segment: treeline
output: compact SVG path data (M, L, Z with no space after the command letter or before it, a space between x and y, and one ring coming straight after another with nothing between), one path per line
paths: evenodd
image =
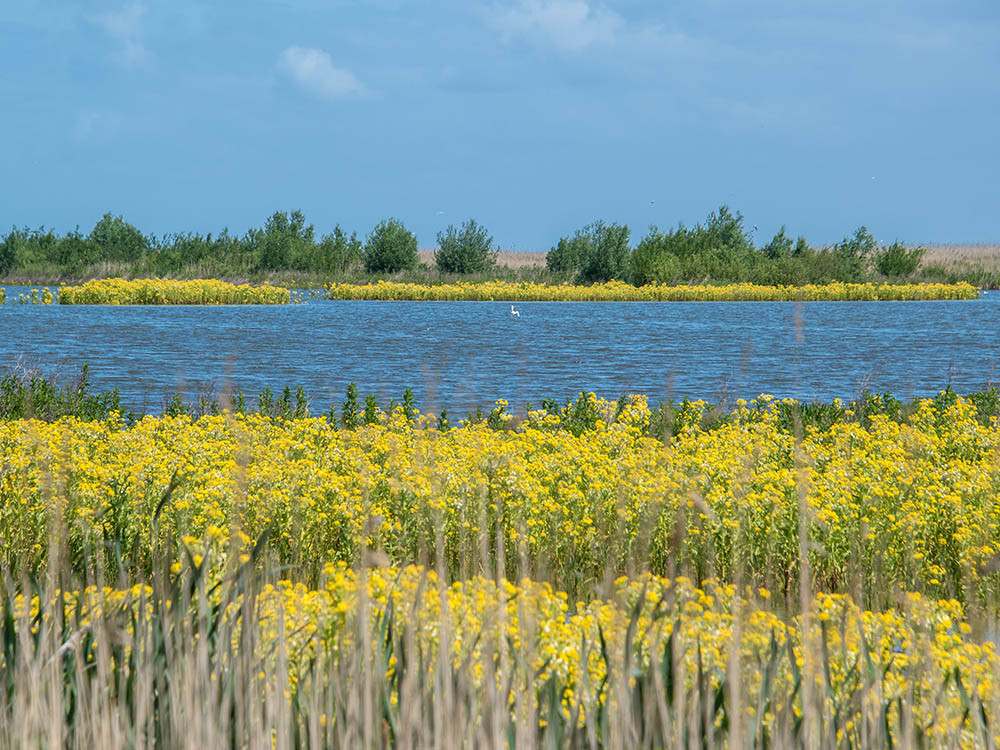
M921 248L910 249L898 242L881 246L864 226L831 247L816 250L801 236L793 239L783 226L765 246L757 247L740 214L723 205L702 223L689 228L682 225L665 232L653 226L634 248L630 244L630 231L627 225L594 223L561 240L547 255L547 266L553 272L570 275L577 281L590 283L615 279L627 280L637 285L653 283L674 284L695 281L719 283L747 282L764 285L788 285L821 284L835 281L859 282L882 278L895 280L912 276L918 269L925 251Z
M86 235L78 229L61 236L48 229L13 228L0 242L0 277L17 274L37 279L111 275L142 276L197 276L255 278L282 272L313 274L316 279L357 279L405 275L426 280L430 273L479 277L498 276L505 270L497 267L498 249L490 233L473 219L438 232L434 266L420 266L416 236L398 219L388 219L375 226L363 240L339 227L321 237L300 211L273 213L262 226L237 236L224 229L218 234L147 235L121 217L105 214ZM661 232L655 225L633 246L628 225L597 221L560 240L547 252L545 269L533 269L534 280L592 283L616 279L640 285L651 283L724 283L749 282L768 285L864 281L913 277L921 269L921 280L982 282L948 274L944 268L920 269L924 249L879 244L864 226L833 246L817 249L800 236L794 239L783 228L766 244L758 247L741 214L723 205L702 223Z

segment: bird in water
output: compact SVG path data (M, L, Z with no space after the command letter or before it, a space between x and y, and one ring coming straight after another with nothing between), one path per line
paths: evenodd
M520 311L516 310L513 304L511 304L510 313L512 317L520 317Z

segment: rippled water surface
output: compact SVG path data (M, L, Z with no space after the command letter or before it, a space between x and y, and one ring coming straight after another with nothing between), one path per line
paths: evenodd
M973 301L789 303L519 303L520 318L511 317L509 303L467 302L359 302L314 300L303 306L160 307L40 306L9 304L0 307L0 366L28 365L69 380L89 363L94 390L118 388L127 407L152 411L161 409L168 394L179 390L188 396L229 387L255 394L262 389L304 386L319 410L342 401L346 384L354 380L362 393L375 392L385 401L412 387L423 410L464 411L506 397L514 408L549 397L564 399L584 389L613 398L624 392L645 392L653 399L691 397L730 401L763 393L807 399L853 398L861 389L890 390L902 397L931 394L951 383L959 392L981 388L1000 375L1000 292ZM24 290L7 288L9 298Z

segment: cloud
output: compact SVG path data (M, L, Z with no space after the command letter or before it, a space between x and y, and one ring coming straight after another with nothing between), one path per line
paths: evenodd
M143 17L147 9L143 4L134 2L124 6L121 10L106 12L97 16L96 21L103 29L107 35L121 43L120 57L126 64L136 64L144 62L150 56L143 42Z
M518 0L513 6L495 9L494 23L506 37L524 37L533 38L550 43L562 51L577 52L594 45L613 46L626 26L624 19L613 11L601 6L593 6L586 0Z
M333 67L330 55L323 50L294 46L290 46L281 53L278 65L280 70L298 85L321 98L332 100L357 95L362 95L366 88L351 70Z

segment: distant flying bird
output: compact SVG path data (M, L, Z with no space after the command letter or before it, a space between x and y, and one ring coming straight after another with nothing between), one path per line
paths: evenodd
M444 215L446 212L442 210L440 210L436 212L436 215Z
M651 200L649 201L650 205L653 205L655 201L653 200Z
M753 226L753 230L754 232L758 231L758 227L755 223Z
M511 304L510 313L512 317L520 317L520 311L516 310L513 304Z

